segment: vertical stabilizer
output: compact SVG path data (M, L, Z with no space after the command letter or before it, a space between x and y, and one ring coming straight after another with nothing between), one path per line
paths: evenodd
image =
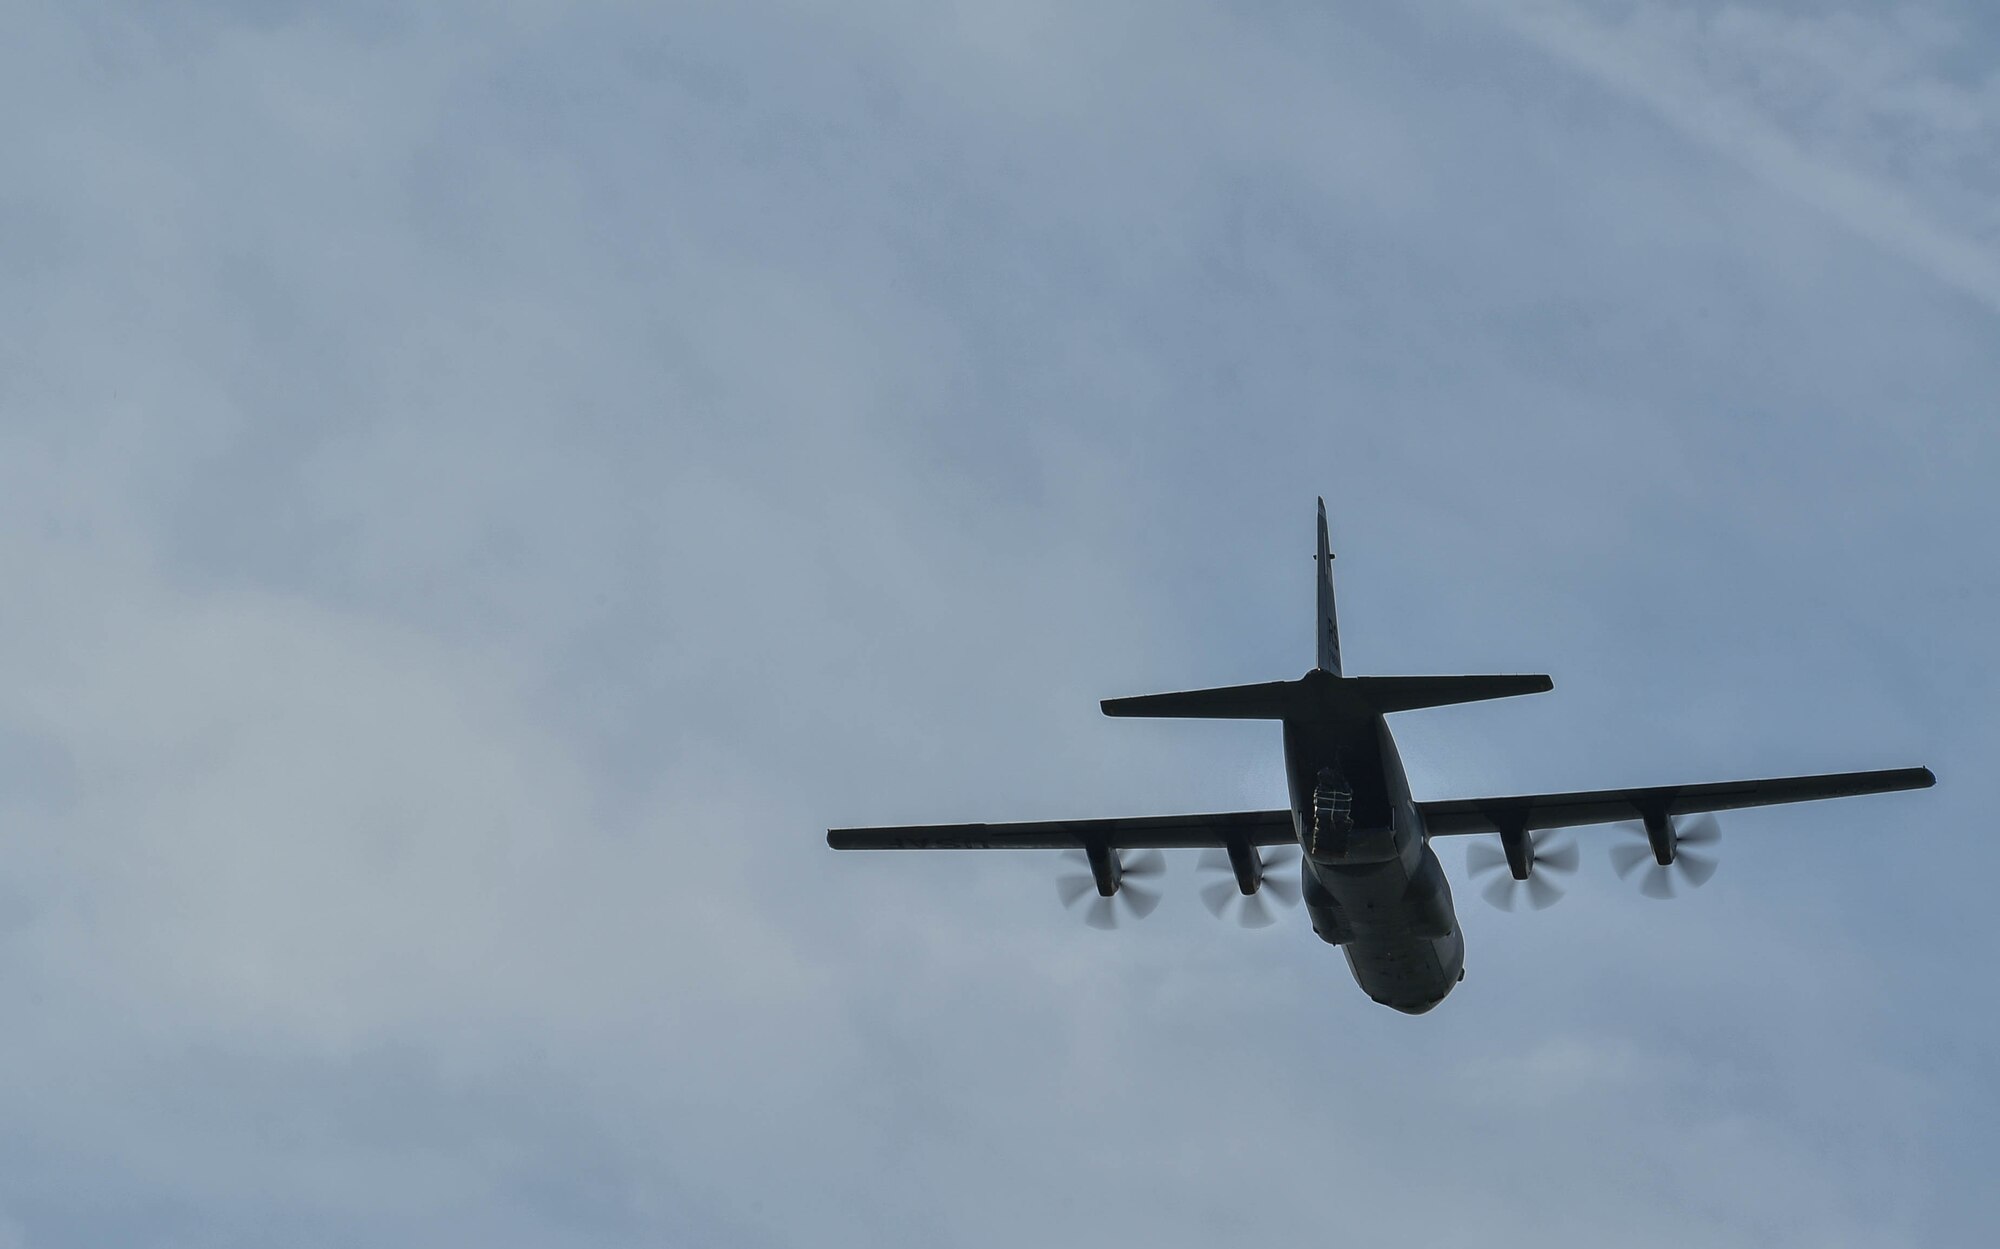
M1318 500L1317 554L1317 650L1316 667L1338 676L1342 673L1332 573L1333 555L1330 548L1324 499Z

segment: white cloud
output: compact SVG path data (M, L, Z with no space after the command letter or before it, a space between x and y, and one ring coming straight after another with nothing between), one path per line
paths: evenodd
M1613 92L1642 104L1678 132L1992 309L2000 310L2000 213L1996 213L1994 149L2000 142L2000 73L1963 81L1941 65L1958 50L1962 32L1919 8L1902 8L1873 17L1852 11L1789 16L1758 7L1560 3L1479 6L1484 13Z

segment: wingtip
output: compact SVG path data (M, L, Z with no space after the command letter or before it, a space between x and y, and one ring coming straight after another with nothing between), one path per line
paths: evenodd
M1921 778L1919 788L1932 788L1936 783L1936 774L1927 766L1916 769Z

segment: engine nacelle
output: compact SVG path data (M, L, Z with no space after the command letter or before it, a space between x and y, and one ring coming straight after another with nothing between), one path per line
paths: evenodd
M1107 898L1112 897L1118 890L1123 873L1118 852L1101 844L1086 845L1085 853L1098 895Z
M1672 818L1663 812L1650 812L1644 816L1643 824L1647 839L1656 861L1660 866L1670 866L1674 862L1678 846L1678 839Z

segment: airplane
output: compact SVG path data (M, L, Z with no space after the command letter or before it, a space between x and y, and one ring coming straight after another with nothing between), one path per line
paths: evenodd
M1095 887L1086 920L1099 928L1115 925L1118 905L1143 918L1159 900L1141 881L1164 870L1163 849L1204 848L1203 867L1228 874L1202 891L1210 909L1255 927L1271 921L1260 892L1291 902L1302 899L1317 936L1341 949L1359 986L1374 1002L1411 1015L1431 1011L1464 979L1464 944L1448 883L1431 842L1438 837L1476 836L1467 856L1471 873L1495 875L1484 896L1508 910L1523 898L1540 910L1560 892L1548 878L1576 868L1576 846L1550 839L1551 830L1624 823L1644 835L1612 849L1613 866L1624 878L1643 868L1642 893L1671 898L1677 882L1700 886L1713 872L1716 811L1930 787L1936 776L1924 767L1702 784L1435 801L1414 800L1385 716L1398 712L1549 691L1548 675L1346 676L1342 667L1324 498L1319 501L1317 552L1317 651L1315 667L1297 680L1103 700L1107 716L1281 721L1290 805L1282 810L1103 819L831 829L826 838L832 849L1058 849L1080 859L1087 871L1058 880L1059 896L1072 907ZM1294 850L1301 854L1298 884L1278 874Z

